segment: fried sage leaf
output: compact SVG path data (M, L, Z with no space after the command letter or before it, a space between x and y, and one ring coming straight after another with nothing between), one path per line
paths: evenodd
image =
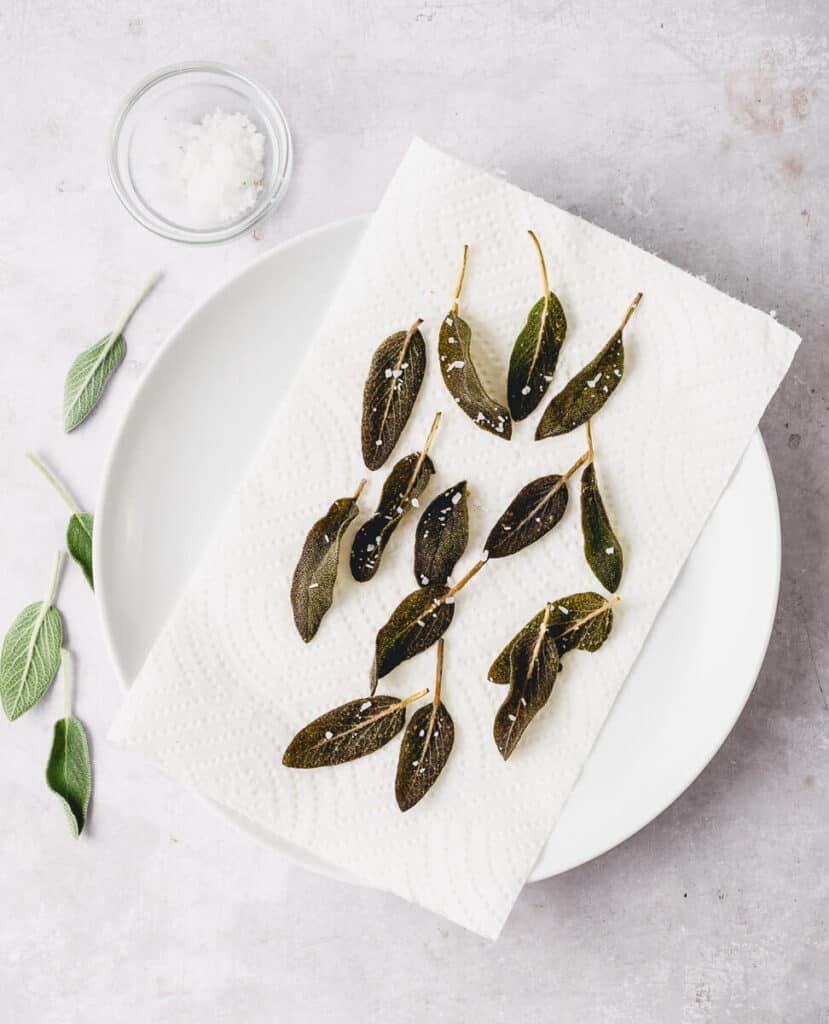
M440 419L441 414L437 413L424 448L421 453L413 453L399 460L392 469L384 484L376 512L358 530L353 541L350 558L352 576L359 582L366 582L375 575L386 545L402 518L426 487L435 470L428 453Z
M36 704L49 689L58 671L63 633L61 616L53 605L62 557L59 552L56 559L47 594L43 600L29 605L15 619L5 637L0 655L0 698L8 720L13 721Z
M363 479L353 497L338 499L334 501L326 514L312 526L306 538L292 580L291 599L295 624L302 639L307 643L314 637L324 616L331 606L338 569L340 544L343 533L358 513L357 501L365 483Z
M611 632L613 621L612 607L618 602L618 598L609 601L594 592L583 592L565 596L550 603L551 608L547 629L556 642L559 658L575 648L593 653L600 648ZM527 634L537 634L547 609L543 609L514 636L496 658L489 669L488 678L492 683L507 685L510 680L510 658L513 647L521 637Z
M70 691L69 658L67 650L60 650L64 673L65 699L64 717L55 723L52 745L46 768L46 779L48 787L59 796L67 816L70 828L75 838L79 837L86 822L92 785L91 763L86 734L81 722L70 713Z
M468 491L466 481L461 481L446 490L430 503L420 518L416 531L414 562L415 579L421 587L433 583L445 584L467 546L469 531L467 495Z
M404 813L420 801L434 784L447 762L454 742L454 723L441 700L441 688L443 661L443 638L438 643L435 691L432 704L418 709L411 719L402 738L396 777L395 790L397 804Z
M157 281L159 274L153 274L120 320L116 328L95 344L76 357L67 374L64 387L64 428L67 433L75 429L93 410L98 403L109 380L122 362L126 353L126 343L122 332L137 308Z
M508 410L489 396L482 385L471 355L471 328L458 314L458 304L468 257L468 246L464 246L463 264L452 307L440 326L438 348L440 369L446 386L456 403L477 426L484 430L508 440L511 438L512 424Z
M541 538L557 525L566 510L568 499L567 481L590 456L586 453L563 475L554 474L536 479L522 488L493 527L484 546L490 559L503 557L516 553Z
M449 587L439 584L432 584L413 592L403 599L377 634L373 679L372 684L389 673L400 664L427 649L439 639L450 625L454 614L454 604L444 600L449 592Z
M604 587L613 594L618 588L623 574L623 554L621 546L611 526L598 485L594 463L590 462L584 469L581 480L581 515L585 557L595 576Z
M509 758L527 727L550 697L559 669L559 656L555 640L547 629L550 611L548 604L541 622L535 631L522 633L514 644L510 656L510 687L508 695L496 714L493 730L494 740L505 761Z
M623 330L642 298L640 292L630 305L620 326L597 356L572 378L558 394L552 398L544 412L536 430L536 440L567 433L588 421L602 408L620 383L624 370Z
M525 325L515 341L510 361L508 377L508 394L509 410L514 420L522 420L532 413L540 402L552 379L566 332L566 319L558 297L550 291L545 261L540 244L534 232L528 231L530 236L537 249L541 270L544 293L531 309Z
M407 331L399 331L386 338L375 350L364 387L361 438L363 460L367 468L375 470L381 467L391 454L408 420L424 378L426 362L426 346L419 328L422 320L418 319Z
M350 701L323 714L298 732L285 751L282 762L287 767L306 769L341 764L369 754L381 748L404 728L407 705L428 693L427 689L402 700L388 694Z

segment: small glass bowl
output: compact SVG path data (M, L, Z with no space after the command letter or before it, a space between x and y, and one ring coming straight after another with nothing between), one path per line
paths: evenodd
M122 104L112 126L108 158L109 173L116 194L130 214L146 228L168 239L191 244L208 244L228 241L246 232L276 208L286 191L292 167L292 146L290 132L282 110L266 90L247 77L220 63L195 62L166 66L140 82ZM169 133L181 125L196 123L219 107L227 113L243 112L265 137L263 185L253 206L233 221L204 226L190 223L170 193L165 195L163 153L171 151Z

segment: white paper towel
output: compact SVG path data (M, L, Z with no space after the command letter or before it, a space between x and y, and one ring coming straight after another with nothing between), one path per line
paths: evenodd
M378 887L397 893L486 936L497 936L560 812L663 602L793 356L799 339L784 327L634 246L416 140L389 186L306 359L244 481L115 722L110 736L119 744L140 750L176 777L270 832ZM532 436L541 411L517 425L510 443L475 428L447 396L436 361L438 325L449 308L465 242L471 247L460 312L472 327L475 358L489 390L503 402L510 348L541 288L538 263L526 229L535 229L546 252L551 284L566 312L569 328L549 398L608 341L636 291L645 297L625 333L625 380L594 422L597 470L609 513L625 550L625 571L613 634L599 653L570 653L552 697L506 764L491 739L493 716L507 691L486 681L487 668L504 643L548 600L576 591L600 589L584 561L578 510L578 476L572 481L570 506L560 525L544 539L510 558L491 562L458 597L454 622L447 634L443 697L456 725L455 750L435 787L415 809L401 815L393 798L398 742L349 765L311 771L284 769L280 755L297 730L326 709L367 693L375 633L401 598L414 589L412 549L417 514L410 514L395 533L374 582L356 584L347 567L352 528L345 540L334 606L309 646L295 632L289 598L290 579L306 532L334 498L350 494L369 475L361 510L372 512L385 474L399 457L422 446L435 410L445 414L432 454L437 473L420 505L464 477L470 487L470 545L455 578L476 561L490 527L521 486L539 475L565 471L585 448L584 430L536 443ZM412 418L384 470L368 475L360 457L360 412L364 376L377 343L423 316L430 365ZM379 691L405 695L433 683L434 648L382 679Z

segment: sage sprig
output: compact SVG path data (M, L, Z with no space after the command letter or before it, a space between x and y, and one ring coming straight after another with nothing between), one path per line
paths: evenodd
M543 537L559 523L566 509L568 502L567 482L589 458L589 453L585 452L563 475L553 474L536 479L522 488L493 527L484 546L490 558L499 558L514 554Z
M315 636L324 616L331 606L338 572L340 544L343 535L348 526L358 514L358 499L366 482L362 480L353 496L335 500L326 514L312 526L305 540L293 577L291 591L291 600L295 625L303 640L307 643Z
M52 745L46 768L46 781L50 789L57 794L61 801L74 837L78 838L86 823L92 784L92 773L87 738L82 723L71 714L71 676L68 651L61 649L60 653L64 679L64 716L55 723Z
M439 331L438 349L440 369L447 388L457 404L478 427L507 440L511 438L512 424L508 410L488 395L481 382L471 354L471 327L459 315L458 306L467 264L469 247L465 244L462 266L451 310L444 318Z
M621 545L611 525L598 485L593 454L592 432L589 419L586 425L589 450L591 458L581 477L581 516L585 557L592 571L601 584L612 593L619 588L623 572L623 554Z
M416 531L414 562L415 579L421 587L433 583L447 583L456 564L466 549L469 534L468 511L468 490L466 481L460 481L433 500L420 517Z
M604 405L619 385L624 371L624 356L623 331L642 298L642 293L638 293L631 303L621 323L605 346L550 402L544 412L536 430L536 440L564 434L582 425L594 416Z
M379 566L382 555L389 540L409 508L417 505L418 499L436 470L428 454L442 415L437 412L422 451L406 456L395 464L384 484L375 514L362 525L355 535L351 550L350 563L352 575L357 582L365 582L373 578Z
M37 703L48 690L58 671L63 634L61 617L53 605L63 555L58 551L46 595L41 601L30 604L17 616L6 634L0 654L0 696L5 714L10 721L15 720Z
M444 641L441 637L437 644L437 659L434 696L431 705L426 705L416 710L407 726L401 742L395 785L396 800L401 811L405 812L417 804L433 786L448 761L454 742L454 723L441 699L444 647Z
M93 516L80 510L66 489L36 455L27 452L26 456L52 486L71 511L66 538L69 554L81 569L90 587L94 590L92 555L93 531Z
M543 287L543 296L531 308L525 325L515 341L511 356L508 375L508 399L510 412L514 420L522 420L533 412L541 400L553 377L566 332L566 319L558 297L550 291L546 265L540 242L531 229L528 233L536 248L540 265Z
M81 353L72 363L65 379L63 411L65 432L70 432L82 423L97 405L109 380L122 362L126 353L126 343L122 332L140 304L158 280L159 274L153 273L119 321L115 329L98 342Z
M373 355L364 387L361 432L362 455L366 467L371 470L379 469L390 456L408 420L424 378L426 363L426 346L419 328L423 321L419 319L406 331L399 331L386 338L378 347Z
M427 688L404 699L386 695L354 700L325 713L299 731L285 750L282 761L286 767L307 769L342 764L369 754L383 747L403 729L408 705L429 693Z
M555 640L548 630L551 606L548 602L537 630L521 632L510 652L510 688L506 698L496 714L493 729L496 745L505 761L509 758L526 729L550 697L559 671L559 656Z
M613 623L613 608L621 599L618 595L608 600L594 592L581 592L562 597L549 603L549 613L546 607L530 620L506 645L493 662L488 672L490 682L506 686L510 681L510 660L512 651L517 642L526 635L535 635L546 615L547 619L547 632L555 641L560 660L571 650L577 649L593 653L600 649L610 634Z

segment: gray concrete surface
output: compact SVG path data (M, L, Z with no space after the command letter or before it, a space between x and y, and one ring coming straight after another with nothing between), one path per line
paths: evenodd
M780 604L770 651L747 709L718 756L689 791L645 831L592 864L525 890L500 941L493 946L395 899L323 880L283 864L142 763L108 747L103 738L121 696L99 634L93 598L76 572L67 574L60 594L78 664L77 709L92 733L97 786L89 835L74 845L42 775L60 692L13 726L0 722L0 1021L51 1022L539 1021L658 1024L710 1022L828 1024L829 613L825 599L829 513L827 342L829 111L829 49L823 0L548 3L537 0L369 0L327 3L136 0L5 0L0 12L0 623L42 593L65 514L20 456L30 446L49 456L82 501L91 505L110 436L145 364L168 331L214 286L265 248L306 228L373 207L412 133L417 133L653 250L752 304L771 310L805 337L793 369L762 423L781 498L784 561ZM121 211L107 184L103 146L112 106L136 79L163 63L202 57L225 60L264 79L283 104L296 135L296 174L284 207L255 236L204 253L176 247L146 234ZM93 423L70 439L60 433L62 375L79 346L98 338L150 267L164 268L166 279L129 331L129 358Z

